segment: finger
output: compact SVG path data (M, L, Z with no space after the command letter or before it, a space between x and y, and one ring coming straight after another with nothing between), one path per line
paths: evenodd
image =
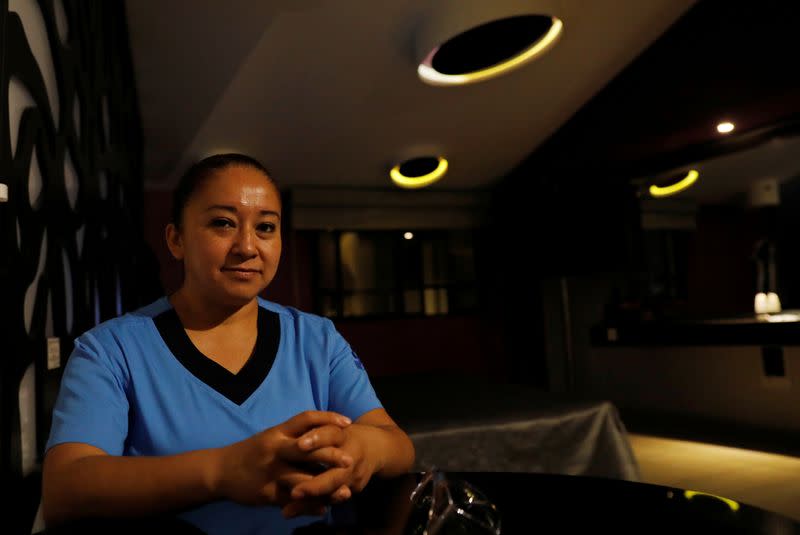
M341 427L345 427L353 423L350 419L338 413L322 411L305 411L291 418L279 426L286 435L293 437L298 437L313 428L328 425L335 425Z
M311 480L314 476L308 473L297 471L291 471L281 475L276 479L279 486L290 491L296 486Z
M325 514L327 507L325 503L318 499L309 499L307 500L299 500L293 501L285 505L282 509L282 515L286 518L291 518L302 515L308 515L321 516Z
M338 504L344 502L352 497L352 492L349 487L344 485L328 496L310 497L298 500L291 497L291 488L280 485L278 486L273 504L283 507L294 504L289 510L295 515L300 514L324 514L324 512L318 513L312 512L331 504Z
M343 485L333 493L330 498L330 502L333 504L338 504L343 502L347 500L352 496L352 492L347 485Z
M281 448L277 453L280 458L290 463L301 472L317 475L331 468L337 467L342 468L347 468L353 465L354 460L350 454L339 448L329 447L325 447L309 452L301 451L289 444Z
M305 454L303 461L282 463L282 467L276 479L279 485L292 488L302 483L310 481L315 477L333 468L350 468L353 464L353 458L342 450L335 448L323 448L319 450Z
M342 486L347 484L348 479L350 475L350 470L341 468L333 468L307 481L301 483L294 487L291 494L294 499L299 499L331 495Z
M304 451L308 451L322 447L329 446L341 446L347 438L342 428L338 426L330 425L327 425L315 428L308 431L298 438L297 442L300 449Z
M329 447L325 447L305 454L305 459L323 466L327 468L350 468L354 463L354 459L349 453L339 448Z

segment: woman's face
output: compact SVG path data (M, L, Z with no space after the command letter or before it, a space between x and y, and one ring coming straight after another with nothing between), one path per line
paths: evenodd
M171 225L167 230L167 238L170 249L176 258L183 261L185 273L184 289L221 304L240 306L252 300L272 281L277 269L282 247L280 229L281 204L278 193L272 182L259 171L250 167L233 165L218 171L203 181L191 195L184 208L181 230Z

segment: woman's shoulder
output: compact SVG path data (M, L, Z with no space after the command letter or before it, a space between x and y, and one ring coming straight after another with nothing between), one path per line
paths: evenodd
M91 328L82 334L77 340L83 340L96 339L101 340L111 338L115 339L129 335L140 336L142 327L152 322L152 319L170 308L171 305L166 297L162 297L157 300L140 308L122 315L102 322Z
M319 360L321 355L326 355L338 354L349 348L347 342L331 320L323 316L303 311L293 307L279 304L259 298L259 306L264 309L277 314L280 318L281 329L281 338L285 337L299 346L286 346L281 343L281 347L302 347L312 360Z
M303 311L293 307L276 303L259 297L258 300L259 306L265 309L284 317L294 324L302 327L328 330L329 329L334 329L333 322L329 319L319 315Z

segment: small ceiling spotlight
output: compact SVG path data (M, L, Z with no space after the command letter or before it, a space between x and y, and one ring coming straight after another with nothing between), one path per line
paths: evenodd
M717 125L717 130L719 133L726 134L731 132L735 129L735 125L731 122L722 122Z
M409 189L413 189L425 187L439 180L447 172L448 166L448 162L444 157L430 156L425 156L408 160L400 164L395 165L390 172L390 177L395 184L401 187Z
M649 187L649 192L652 197L659 198L670 196L685 190L691 186L697 181L699 174L697 170L690 170L685 176L677 181L671 181L671 184L661 186L653 184Z
M405 238L403 239L409 240L413 239L414 235L412 232L405 232L403 236Z

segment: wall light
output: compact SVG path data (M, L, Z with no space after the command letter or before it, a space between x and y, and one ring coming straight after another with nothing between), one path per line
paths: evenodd
M404 239L409 240L413 239L414 236L412 232L405 232L404 235Z
M678 193L688 188L696 182L700 174L695 170L690 170L684 178L677 182L668 186L661 187L652 184L649 189L650 196L658 198L670 196Z

